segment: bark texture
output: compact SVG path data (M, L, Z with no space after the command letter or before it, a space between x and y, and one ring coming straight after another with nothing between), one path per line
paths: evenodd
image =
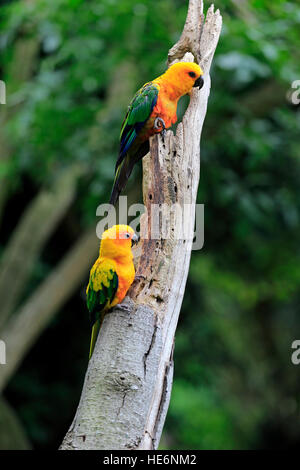
M182 122L178 125L176 135L169 131L164 142L157 136L151 139L150 154L144 158L144 201L148 211L141 218L142 238L137 273L139 280L135 282L124 302L105 317L92 358L89 364L79 405L73 422L60 449L157 449L169 403L172 383L174 337L188 273L194 229L194 215L200 168L200 150L199 143L210 90L209 70L221 30L222 20L219 12L210 7L204 21L203 2L199 0L190 0L186 26L179 41L169 52L169 64L177 60L194 60L191 51L204 70L204 88L200 91L196 89L192 91L190 103ZM182 218L170 216L169 207L175 204L182 209L185 204L184 235L178 237L182 223ZM156 239L150 236L155 224L151 215L155 207L161 211ZM162 235L162 222L167 224L170 235L166 240Z

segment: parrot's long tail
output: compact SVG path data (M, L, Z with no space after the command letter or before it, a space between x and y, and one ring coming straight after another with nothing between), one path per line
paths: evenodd
M91 359L95 346L99 331L103 322L104 317L105 313L103 312L102 311L100 318L93 324L91 338L89 356L89 360Z
M111 194L109 203L115 206L119 198L120 193L124 189L132 171L135 162L130 161L128 154L122 162L121 162L116 171L114 182Z
M91 340L90 344L89 359L91 359L94 349L97 338L100 328L100 320L97 320L94 324L92 328Z
M137 152L133 155L128 153L122 161L117 165L113 187L111 194L109 203L115 206L118 200L120 194L125 187L133 169L134 165L148 153L149 149L149 141L145 141L139 148Z

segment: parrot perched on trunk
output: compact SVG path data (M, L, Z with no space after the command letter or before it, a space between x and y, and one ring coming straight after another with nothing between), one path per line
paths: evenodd
M165 130L177 121L177 103L180 98L191 91L193 87L201 88L204 82L202 77L203 73L199 65L191 62L179 62L174 64L162 75L152 81L145 84L135 95L130 104L121 128L119 156L115 168L115 176L114 183L110 199L110 203L115 205L121 192L124 188L135 164L147 154L149 150L149 138L156 133L165 133Z
M90 315L92 326L92 332L89 358L91 358L102 321L106 312L123 300L135 277L135 270L133 262L133 255L131 249L132 245L138 242L138 237L130 226L124 225L115 225L103 233L101 241L99 255L90 272L89 282L86 290L87 298L87 305Z

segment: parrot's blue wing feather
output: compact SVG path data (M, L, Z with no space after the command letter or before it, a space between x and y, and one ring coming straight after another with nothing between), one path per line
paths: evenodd
M124 188L129 177L136 162L140 160L149 150L149 141L140 142L140 145L133 146L136 139L151 115L154 108L157 102L159 91L159 85L151 82L146 84L137 92L130 105L121 129L120 140L120 145L119 156L116 165L114 182L110 198L110 204L115 205L118 199L120 193Z

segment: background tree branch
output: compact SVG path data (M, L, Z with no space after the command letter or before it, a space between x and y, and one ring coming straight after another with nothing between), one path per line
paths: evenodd
M0 450L26 450L31 449L31 446L22 425L15 412L3 397L0 397Z
M49 323L53 316L64 304L64 303L78 287L82 281L83 277L87 275L90 265L94 260L98 251L99 243L94 230L88 230L79 240L62 261L35 291L25 304L10 319L1 335L7 346L7 363L1 372L0 381L0 391L3 390L8 381L33 343Z
M200 161L199 141L205 116L210 87L209 69L219 38L222 22L219 11L214 12L213 5L209 9L204 22L203 1L191 0L185 27L179 42L169 51L169 63L175 60L193 60L190 50L204 69L204 89L192 91L190 104L182 122L178 127L175 137L169 130L164 144L157 135L151 141L151 155L144 158L144 200L148 213L141 218L141 233L150 235L152 227L151 214L155 204L163 211L161 219L169 222L171 234L178 231L181 221L176 217L171 218L166 206L177 203L181 209L186 205L185 236L163 239L160 234L157 239L145 238L142 242L140 259L137 274L145 278L133 286L124 302L105 317L92 359L89 364L80 402L73 422L62 444L61 449L148 449L157 448L168 407L172 382L174 337L188 273L194 228L196 198L199 179Z
M0 263L0 298L2 298L0 310L0 328L2 327L9 316L16 307L34 267L45 244L68 209L75 196L76 184L79 172L79 167L74 167L67 170L59 176L51 189L42 189L26 210L14 232L2 257Z
M25 83L30 79L35 63L39 46L39 42L28 34L28 36L17 41L14 50L14 56L8 69L5 78L7 84L8 103L1 114L0 119L0 147L1 151L0 156L0 165L7 165L13 155L13 147L9 139L7 138L5 126L9 120L19 109L21 105L18 103L11 105L11 96ZM9 178L0 177L0 222L1 224L2 215L10 185L9 185Z
M75 197L77 180L84 172L86 167L75 164L60 172L51 188L41 190L26 210L15 230L5 250L0 262L0 295L2 299L0 310L0 324L1 338L5 337L9 359L4 372L0 377L0 391L3 390L21 362L35 341L44 330L54 316L78 287L88 272L90 265L96 257L99 247L99 243L94 230L87 230L61 262L34 292L17 312L14 311L31 275L34 266L43 248L61 220L65 215ZM134 65L122 63L112 77L112 83L109 89L105 108L100 111L97 116L97 124L91 129L90 138L90 144L94 151L102 153L105 140L105 133L99 133L98 121L106 122L109 118L118 101L118 106L122 100L116 99L118 95L124 96L124 107L127 94L133 93L134 79ZM122 80L118 80L121 72ZM7 319L14 312L11 319Z

